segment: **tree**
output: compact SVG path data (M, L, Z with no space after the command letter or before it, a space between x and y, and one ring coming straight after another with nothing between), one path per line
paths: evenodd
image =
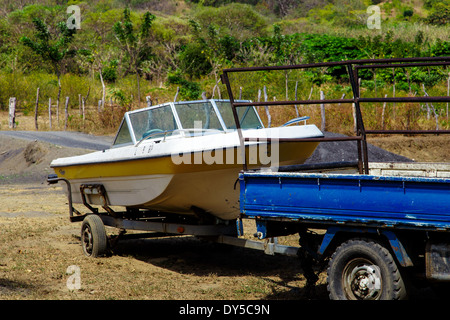
M123 13L123 21L120 21L113 25L113 29L115 36L129 60L129 68L135 72L137 79L138 100L140 104L140 76L139 72L143 62L151 59L151 48L148 44L150 39L150 30L153 21L156 17L149 12L144 13L142 19L140 28L135 31L130 15L130 11L127 7Z
M117 60L111 58L111 50L102 45L92 44L90 50L80 50L79 58L79 64L83 66L88 66L89 70L92 70L94 76L94 72L98 72L102 87L102 91L101 108L103 110L105 106L106 96L106 88L105 81L116 81L116 69L118 62Z
M52 34L46 24L40 18L34 18L33 21L36 31L35 36L36 40L33 40L25 36L20 38L20 42L31 49L36 53L41 56L44 61L50 63L58 79L57 111L59 108L59 103L61 91L61 75L63 72L66 60L75 56L76 50L70 48L70 45L73 40L76 30L75 28L69 29L64 21L57 24L57 30L56 34Z

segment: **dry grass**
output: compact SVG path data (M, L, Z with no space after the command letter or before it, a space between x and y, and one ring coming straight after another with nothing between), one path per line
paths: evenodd
M96 107L91 106L86 109L84 118L77 109L70 109L69 113L67 130L83 132L92 134L103 135L115 134L127 108L115 105L113 106L106 106L102 112L98 112ZM52 118L51 128L50 125L48 114L43 114L38 116L37 122L39 131L53 131L64 130L65 126L65 122L64 115L59 115L59 122L54 114ZM37 130L36 128L34 116L26 115L22 112L16 112L16 126L14 130L31 131ZM4 111L0 111L0 130L12 130L9 126L8 117L8 113Z
M190 237L162 238L147 240L130 240L119 242L112 256L94 259L85 257L82 253L79 237L80 223L70 223L67 217L67 209L66 200L58 187L50 187L43 185L17 185L15 186L0 186L0 201L3 205L0 215L0 225L2 232L2 241L0 245L0 299L151 299L175 300L196 299L306 299L304 288L305 282L297 259L280 256L276 257L267 256L260 252L236 248L229 250L220 250L213 244ZM70 276L66 271L70 265L79 266L81 273L81 290L69 290L66 284ZM318 294L311 298L324 299L327 295L323 287L324 280L323 275L319 283Z

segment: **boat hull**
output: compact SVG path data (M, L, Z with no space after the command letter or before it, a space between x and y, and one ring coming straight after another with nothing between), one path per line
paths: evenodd
M172 155L96 163L90 163L53 167L58 176L68 179L72 186L72 198L74 203L83 203L79 187L84 184L102 184L105 188L107 195L107 203L111 206L121 206L170 212L181 214L193 215L200 209L221 219L226 220L236 219L239 215L239 184L235 183L242 166L239 147L184 154L183 157ZM250 168L269 166L276 171L276 166L303 163L316 149L318 142L290 142L277 145L277 162L264 163L270 158L266 156L274 151L271 147L261 148L261 145L247 146L247 162ZM98 195L86 195L87 201L93 205L102 205L102 201Z

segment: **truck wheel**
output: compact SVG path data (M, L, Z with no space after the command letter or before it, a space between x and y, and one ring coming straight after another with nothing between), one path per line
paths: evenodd
M101 219L99 216L91 214L87 216L83 221L81 231L81 239L83 251L86 256L91 257L97 257L101 256L105 254L107 249L107 238L105 228Z
M368 239L353 239L345 242L338 247L330 259L328 269L327 288L329 292L330 299L335 300L397 300L406 299L406 289L399 270L390 252L384 247L378 243Z

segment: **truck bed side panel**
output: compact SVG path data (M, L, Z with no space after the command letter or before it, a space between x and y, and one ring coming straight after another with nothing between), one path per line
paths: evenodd
M294 173L242 173L240 177L241 189L241 212L248 216L313 220L318 221L368 223L377 225L398 226L420 226L438 228L450 228L450 179L442 179L411 177L388 177L368 175L316 174Z

